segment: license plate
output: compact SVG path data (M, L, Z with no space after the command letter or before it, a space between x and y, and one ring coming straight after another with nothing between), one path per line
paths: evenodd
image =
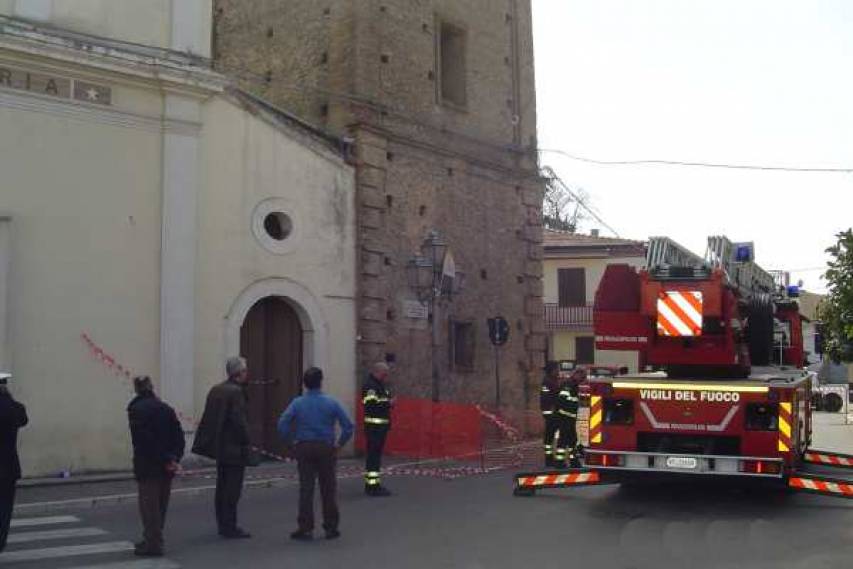
M666 465L668 468L683 469L696 469L698 465L698 462L696 458L688 457L667 457L666 461Z

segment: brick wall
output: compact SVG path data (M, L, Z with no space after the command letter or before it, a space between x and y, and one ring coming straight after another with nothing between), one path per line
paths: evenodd
M542 316L542 251L541 198L543 189L536 172L532 36L529 0L289 0L277 2L257 0L216 0L214 57L218 68L241 78L245 87L325 128L354 139L359 210L360 280L359 305L360 362L364 365L393 352L399 365L395 380L398 390L410 396L430 396L432 349L428 322L405 317L404 304L414 299L405 266L432 228L444 235L466 280L463 293L439 310L438 357L442 399L491 402L494 396L494 358L487 334L486 317L502 314L512 325L511 340L501 353L502 398L515 407L532 404L546 346ZM462 110L437 104L435 34L440 18L464 28L467 36L467 108ZM448 319L470 320L476 325L476 357L473 371L455 371L449 363Z

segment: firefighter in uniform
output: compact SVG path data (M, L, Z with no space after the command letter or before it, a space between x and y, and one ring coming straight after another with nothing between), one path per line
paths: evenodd
M390 496L391 492L382 485L380 477L382 453L387 435L390 429L390 420L392 401L386 382L390 368L386 362L377 362L373 367L362 388L362 401L364 409L364 424L366 444L366 462L364 475L365 487L365 493L370 496Z
M544 443L545 467L555 467L554 445L556 441L556 435L558 428L558 421L555 413L557 405L557 396L559 389L559 366L557 362L553 361L548 361L545 367L545 375L540 392L540 406L544 421Z
M555 465L559 468L565 468L567 459L572 468L581 467L577 454L577 437L576 424L579 406L578 384L582 372L577 371L572 373L570 378L560 383L557 394L554 414L558 436L554 456Z

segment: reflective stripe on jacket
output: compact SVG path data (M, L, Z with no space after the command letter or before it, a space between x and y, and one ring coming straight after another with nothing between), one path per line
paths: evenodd
M367 378L364 383L362 390L362 401L364 408L364 422L366 426L390 426L391 420L391 396L390 392L384 383L374 378L371 373Z

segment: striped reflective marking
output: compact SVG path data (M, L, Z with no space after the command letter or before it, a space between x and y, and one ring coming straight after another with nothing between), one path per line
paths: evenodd
M552 486L569 485L594 484L600 482L600 475L596 472L585 472L581 473L551 474L544 475L517 477L517 484L521 487Z
M720 384L716 385L710 384L672 383L646 382L615 382L612 384L614 389L657 389L672 390L695 391L702 391L750 393L767 393L770 389L766 386L759 386L751 385L743 386Z
M853 456L837 454L825 452L810 451L805 454L804 459L807 462L815 464L853 468Z
M80 522L80 519L74 516L65 515L63 516L53 516L33 518L20 518L11 520L11 528L18 528L35 527L45 525L51 525Z
M667 291L660 293L657 303L657 330L659 335L679 337L686 336L702 336L702 291Z
M602 441L602 431L603 405L601 396L591 395L590 400L589 438L590 444L600 444Z
M7 551L0 555L0 566L15 563L80 556L133 551L134 547L132 543L124 541L118 541L93 544L73 545L18 551Z
M796 477L789 478L789 486L793 488L801 489L836 495L853 497L853 483L846 483L827 481L814 478Z
M98 528L65 528L63 529L25 532L11 534L8 538L8 544L24 543L40 541L99 536L106 535L107 532Z
M365 416L364 422L368 424L372 424L381 425L387 424L390 422L389 419L382 418L366 417Z
M792 445L792 430L791 426L792 420L792 402L779 402L779 415L778 419L779 427L778 445L777 448L778 452L790 452Z

